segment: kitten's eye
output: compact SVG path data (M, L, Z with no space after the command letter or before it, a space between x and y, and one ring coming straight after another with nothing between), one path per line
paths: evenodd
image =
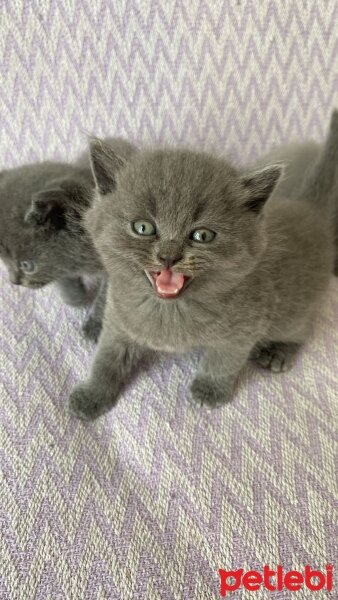
M34 261L30 260L24 260L26 261L21 261L19 264L20 270L27 274L31 274L35 272L36 270L36 265Z
M151 222L147 221L137 221L132 224L134 230L138 235L145 236L152 236L156 234L156 230L154 226Z
M202 229L197 229L192 232L190 237L193 241L201 243L208 243L212 241L215 237L216 233L210 230L204 228Z

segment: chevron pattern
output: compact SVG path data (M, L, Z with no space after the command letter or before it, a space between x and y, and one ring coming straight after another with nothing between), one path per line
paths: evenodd
M94 424L83 424L67 417L65 402L73 384L84 376L95 350L79 335L83 314L62 305L51 287L35 293L9 285L2 266L0 270L0 419L1 480L0 600L210 600L219 598L218 569L257 568L267 564L302 570L305 563L323 569L329 561L337 567L338 507L337 457L338 453L338 279L334 279L312 337L292 371L276 377L250 368L244 373L233 404L214 411L202 410L190 403L188 385L197 364L197 357L159 357L128 387L115 410ZM82 0L33 2L2 0L0 15L0 98L1 106L0 153L4 167L45 158L72 158L83 146L85 133L125 135L139 144L158 142L194 145L231 154L236 160L248 161L275 144L294 138L322 138L332 106L337 105L338 71L337 1L316 2L227 0L217 2L176 0L121 0L117 2ZM231 597L244 600L311 598L304 593L276 595L241 591Z
M206 0L121 0L117 2L82 0L31 2L2 0L0 49L1 109L0 148L2 164L10 165L50 157L73 157L83 146L86 131L100 135L121 134L137 142L170 142L198 145L230 154L246 162L272 145L293 138L307 137L322 138L332 106L337 104L338 41L335 27L338 17L338 1L326 0L324 9L320 2L264 0L258 3L253 0L221 0L211 3Z
M313 338L289 375L273 376L256 371L244 374L233 404L212 412L190 405L187 384L196 367L197 357L158 358L157 363L146 366L112 413L95 424L85 425L68 418L65 412L66 397L75 381L84 375L94 349L84 344L79 332L83 316L61 304L51 288L35 293L10 286L2 269L0 346L1 442L3 532L1 546L2 579L0 597L9 600L62 599L209 599L218 598L217 568L257 567L265 563L301 569L305 563L322 567L336 558L338 529L337 433L338 281L334 280Z

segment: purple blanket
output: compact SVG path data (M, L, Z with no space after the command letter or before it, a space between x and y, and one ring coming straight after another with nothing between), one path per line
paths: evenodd
M0 440L2 480L0 490L2 532L0 542L0 600L206 600L220 598L218 569L263 569L264 564L303 571L306 564L323 571L328 563L337 566L338 513L337 468L338 434L338 280L334 278L311 339L288 374L273 375L249 367L242 377L233 403L214 411L198 408L190 402L189 385L197 363L197 356L160 356L136 375L113 412L90 425L68 417L65 407L70 388L85 375L95 349L79 335L84 315L63 305L52 287L36 293L9 285L4 268L0 268ZM84 146L85 131L101 135L124 135L139 143L162 141L202 146L231 154L241 161L249 161L271 146L293 138L322 138L333 105L338 103L338 2L255 2L248 0L177 2L122 0L118 2L80 0L33 3L4 1L0 15L0 99L1 105L0 150L3 167L48 157L72 158ZM313 592L261 591L254 594L242 588L228 597L242 600L313 598ZM333 593L319 592L317 598L338 598L337 581Z

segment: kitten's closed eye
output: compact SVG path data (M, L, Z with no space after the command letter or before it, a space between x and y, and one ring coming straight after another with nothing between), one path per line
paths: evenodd
M27 274L32 274L36 272L37 268L37 266L35 262L31 260L23 260L25 261L20 261L19 266L20 270Z

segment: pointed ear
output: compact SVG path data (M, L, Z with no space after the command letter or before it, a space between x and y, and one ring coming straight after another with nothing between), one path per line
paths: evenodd
M84 208L90 205L93 183L80 178L76 179L66 177L57 179L50 183L50 186L37 192L32 195L31 204L25 216L25 222L35 226L58 230L65 228L67 224L70 226L75 225L75 222L80 220Z
M31 205L25 216L25 222L35 226L56 229L61 229L65 227L66 222L65 215L67 199L64 192L61 188L51 188L42 190L32 195L32 200Z
M249 194L249 198L245 204L248 209L256 213L259 213L267 200L272 193L280 178L283 172L283 165L279 164L268 166L263 169L250 174L245 175L241 179L242 184Z
M90 138L89 142L91 165L93 174L98 190L101 195L105 195L113 191L116 186L116 181L115 176L117 171L125 166L126 160L114 152L110 146L103 141L97 138Z

